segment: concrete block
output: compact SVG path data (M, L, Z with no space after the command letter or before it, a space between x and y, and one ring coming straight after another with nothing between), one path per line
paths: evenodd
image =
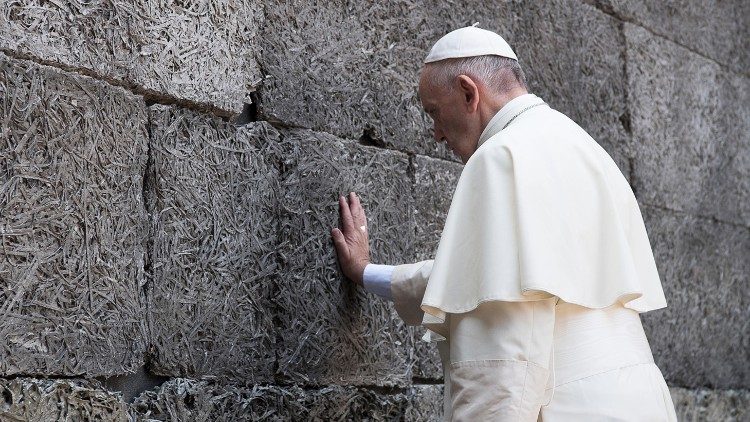
M624 41L617 20L582 2L562 0L549 2L519 2L516 6L518 18L508 39L518 56L520 64L524 67L531 92L537 94L552 107L568 116L588 132L612 157L625 176L629 178L629 118L626 100L626 80L624 66Z
M306 390L302 396L294 389L288 389L282 393L284 407L289 413L289 420L404 420L407 412L410 407L410 398L408 394L398 392L390 394L369 389L338 386L332 386L316 390ZM299 400L300 395L303 399Z
M130 417L136 421L188 420L198 422L219 421L300 420L431 420L407 417L412 416L432 416L435 412L426 401L434 398L436 392L435 387L408 389L404 392L385 393L363 388L339 386L330 386L319 389L301 388L297 386L239 386L184 379L174 379L165 383L158 389L144 393L130 406ZM412 401L416 399L420 402L416 407Z
M142 290L146 217L142 194L147 155L146 106L142 99L99 81L0 54L0 113L3 117L0 139L0 229L2 236L0 307L0 374L81 375L108 375L131 371L142 365L146 330Z
M443 380L443 369L438 350L434 342L426 342L421 339L427 330L420 326L418 327L408 327L411 336L411 340L408 344L411 349L411 353L413 364L412 373L417 381L429 380L427 382L435 382Z
M415 239L417 254L417 260L433 259L437 250L444 224L458 180L463 169L463 165L447 161L421 156L415 156L413 160L414 164L415 184L415 203L414 210L416 233Z
M700 389L689 389L677 387L670 387L670 391L676 410L678 420L686 422L715 421L738 422L747 420L750 415L750 390L722 390Z
M124 422L128 421L126 406L119 395L111 393L100 386L97 382L78 379L66 379L62 380L23 378L0 379L0 396L3 400L0 404L0 420L11 421L45 422L50 421L83 421Z
M277 329L281 338L278 346L279 372L286 380L308 384L403 385L411 381L410 366L407 362L406 343L409 337L402 322L390 304L343 278L339 271L334 246L330 234L331 228L338 225L338 195L354 191L359 195L367 214L372 262L380 263L409 262L413 257L412 188L407 155L398 152L363 146L324 134L303 130L284 131L284 170L279 204L281 209L280 250L282 264L277 287Z
M415 185L414 200L415 239L416 261L434 258L454 191L459 177L463 168L462 164L423 156L415 156L413 160ZM443 379L443 370L435 344L420 341L425 329L416 327L409 329L413 337L412 346L414 350L414 365L413 372L415 377L436 380Z
M279 173L273 162L278 155L279 134L265 122L238 127L216 118L166 106L153 106L150 110L152 139L149 208L153 217L153 235L152 256L153 280L149 290L149 311L151 326L151 370L159 375L180 376L225 375L248 382L263 382L272 379L274 333L271 312L272 279L278 270L276 252L278 223L277 204Z
M422 112L416 93L419 69L432 44L449 31L479 21L484 28L497 31L513 45L529 73L532 91L539 94L553 106L576 120L614 156L623 169L627 162L624 151L628 138L621 120L627 120L624 97L623 43L616 20L590 6L574 1L559 1L536 4L503 2L488 8L485 2L470 1L457 4L431 1L417 4L405 1L356 3L328 2L324 8L305 1L267 3L266 26L263 31L261 61L269 77L261 88L261 115L269 119L330 132L346 138L359 139L365 132L377 142L392 148L460 161L431 138L432 121ZM588 28L586 32L579 30L583 24Z
M276 417L271 418L267 410L275 411L277 402L274 396L268 394L264 396L251 387L228 385L222 385L211 382L179 378L167 381L153 390L145 391L130 404L128 409L130 420L135 422L170 421L210 422L217 421L241 421L260 420L262 415L272 420L280 420Z
M261 86L261 115L268 119L329 132L345 138L360 139L363 135L375 143L398 149L455 159L447 148L431 139L431 120L422 110L417 96L418 72L432 43L449 30L466 25L486 8L479 1L471 1L467 4L447 6L437 2L419 3L403 0L391 2L348 2L340 0L319 4L298 0L266 2L266 22L261 39L261 62L269 78Z
M662 36L731 68L734 72L747 74L750 67L750 4L742 0L729 0L695 1L675 0L655 2L644 0L595 0L598 6L624 20L634 22L647 28L651 32Z
M646 203L670 208L750 226L750 157L747 153L750 148L750 124L745 105L750 103L750 79L728 72L714 62L634 25L627 24L625 30L628 48L628 64L629 104L632 116L635 161L633 186L640 200Z
M750 347L750 323L747 317L750 306L746 289L750 272L750 229L653 207L641 206L667 301L668 308L641 314L656 362L668 383L685 387L734 388L746 388L750 383L750 371L747 364Z
M212 0L188 3L176 0L157 2L142 0L124 3L100 2L68 3L59 4L26 0L0 3L0 47L70 66L88 69L105 78L109 78L150 90L157 96L169 96L201 103L238 113L242 111L243 102L250 102L249 95L262 78L255 58L256 34L262 20L261 4L257 1Z
M410 405L406 412L404 420L409 421L443 421L443 413L444 390L443 385L415 385L407 391Z

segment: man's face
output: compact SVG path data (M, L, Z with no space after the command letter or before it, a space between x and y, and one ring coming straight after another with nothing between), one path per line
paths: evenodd
M419 95L423 108L432 119L434 124L434 137L438 142L445 141L449 149L465 163L476 149L479 135L473 132L470 122L471 118L465 106L466 102L465 96L459 89L435 86L432 82L429 68L424 68L420 76Z

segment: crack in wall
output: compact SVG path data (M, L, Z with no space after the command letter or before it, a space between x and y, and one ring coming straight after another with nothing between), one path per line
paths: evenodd
M438 385L440 386L444 385L444 379L442 378L437 378L419 377L416 376L412 377L412 385L418 386L423 385Z
M619 118L627 136L626 155L628 162L628 175L629 183L637 199L636 184L634 146L635 139L633 132L631 114L629 73L628 62L629 58L627 41L625 33L625 23L619 20L618 25L618 29L622 46L621 58L622 62L622 70L625 81L623 88L623 94L625 109L624 113Z
M242 113L237 113L217 107L211 104L181 98L144 87L134 82L125 81L105 76L85 67L70 65L51 60L43 59L34 55L0 47L0 52L15 59L31 61L38 64L53 67L65 71L92 78L110 85L123 88L132 94L143 97L147 107L156 104L179 107L200 113L215 116L226 122L239 125L257 121L265 121L278 129L304 129L319 133L328 134L337 138L363 143L362 138L358 139L350 138L323 130L310 127L297 125L282 121L264 111L262 103L262 95L260 91L250 92L251 103L244 104ZM389 146L384 143L375 142L366 145L407 154L413 154L458 164L462 164L456 161L437 156L415 153ZM368 127L364 127L363 134L367 131Z
M272 121L264 119L258 121L264 121L268 123L273 127L279 131L293 129L308 130L314 133L324 134L349 142L355 142L366 147L377 148L382 150L398 152L406 155L410 155L428 158L462 166L464 165L460 162L442 157L416 153L412 151L400 149L390 146L382 146L372 145L361 141L361 139L354 139L323 130L277 121Z
M109 377L95 377L109 392L118 392L122 394L124 402L131 403L144 392L155 389L171 379L170 377L156 375L150 372L147 366L143 366L134 373L130 374L107 376Z
M281 284L280 269L284 267L284 258L282 252L282 242L283 228L281 223L284 211L282 206L275 206L276 238L276 250L274 256L278 271L272 278L272 294L269 302L271 305L271 318L274 329L274 360L272 370L275 386L283 382L283 375L281 372L281 364L282 358L280 348L275 346L283 344L283 334L281 328L284 324L279 315L284 311L283 306L275 299L281 295L278 294L281 289ZM278 180L280 186L282 184L289 171L282 157L275 157L272 163L275 167L278 173ZM279 130L279 144L284 146L285 136L283 131ZM283 199L276 196L276 202L278 203ZM280 195L281 189L279 189L276 195Z
M143 97L147 106L155 104L174 105L201 113L210 114L220 118L225 121L229 121L236 113L215 106L211 104L197 101L180 98L151 89L134 82L125 81L102 75L89 68L61 63L57 61L44 59L28 53L20 52L5 48L0 48L0 52L15 59L31 61L38 64L53 67L65 71L89 77L106 83L110 85L123 88L135 95Z
M87 380L96 379L97 377L89 375L85 373L81 373L70 375L56 374L52 375L35 373L20 372L6 375L0 375L0 380L14 380L18 379L27 378L43 380Z
M160 381L141 391L147 391L155 388L168 381L180 379L198 382L202 381L221 386L238 387L296 387L306 391L318 391L332 387L351 388L368 390L382 394L391 394L408 393L413 387L432 386L442 386L444 381L417 377L413 378L414 383L407 387L383 386L368 384L301 384L285 382L263 383L255 383L233 382L227 379L223 380L204 379L198 378L153 376L151 377ZM96 381L101 382L104 378L109 379L122 376L100 377L91 377L87 378L81 375L61 376L45 376L37 374L15 374L17 375L0 376L1 381L10 381L18 379L49 380L66 380ZM750 389L742 388L730 388L699 386L691 386L668 383L668 387L699 391L726 392L735 392L750 393ZM110 391L120 391L115 389Z
M149 369L152 365L152 360L155 353L155 347L149 342L153 337L153 333L150 304L151 296L150 290L153 285L154 274L153 273L153 244L154 234L153 230L154 226L155 193L156 170L154 166L154 160L152 152L153 132L152 111L148 108L146 109L147 119L146 123L147 133L147 159L142 178L142 200L144 208L146 220L146 236L144 240L144 269L143 267L144 281L142 287L142 292L144 300L146 330L147 338L145 339L146 347L144 354L144 367L142 370L146 373L150 373Z
M581 0L583 3L595 8L603 13L621 21L629 23L640 27L657 37L664 39L708 60L712 61L726 71L741 76L750 76L750 72L740 72L728 65L693 48L665 35L660 33L648 26L631 17L625 16L614 10L611 4L602 2L601 0Z
M643 201L638 201L641 205L661 210L666 211L672 212L680 215L692 217L709 221L713 223L717 223L731 225L731 226L745 230L750 230L750 227L743 224L725 220L713 216L694 213L687 211L679 209L673 208L663 205L651 203Z

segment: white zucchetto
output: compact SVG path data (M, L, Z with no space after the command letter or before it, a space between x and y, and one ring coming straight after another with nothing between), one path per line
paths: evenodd
M473 26L469 26L452 31L441 38L434 44L424 62L429 63L451 58L455 58L470 57L488 55L495 55L518 60L515 54L508 43L499 35L493 32Z

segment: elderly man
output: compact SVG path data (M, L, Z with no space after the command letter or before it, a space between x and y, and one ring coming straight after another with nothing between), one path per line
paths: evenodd
M629 184L609 155L577 124L528 91L524 75L510 46L496 33L469 26L447 34L432 47L420 76L419 94L424 109L434 121L434 136L461 158L465 165L457 184L434 261L394 266L370 264L365 212L354 192L340 199L341 229L333 228L332 236L344 275L394 303L396 310L407 324L426 326L429 338L438 342L445 375L445 416L447 420L569 421L600 420L661 421L677 419L664 378L655 363L638 314L667 306L639 208Z

